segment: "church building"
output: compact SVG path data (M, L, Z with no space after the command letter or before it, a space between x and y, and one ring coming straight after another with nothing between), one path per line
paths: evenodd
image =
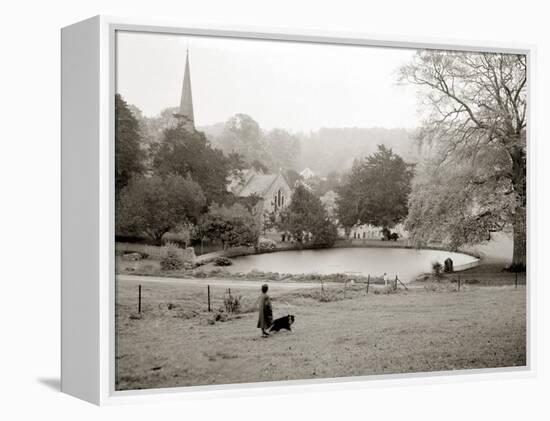
M291 200L292 190L284 176L281 174L265 174L254 169L248 169L242 171L239 178L232 179L228 186L228 190L237 196L243 198L254 196L261 198L254 208L254 214L258 216L260 222L263 223L266 213L277 213L290 204Z
M284 176L281 174L265 174L254 169L242 170L239 177L234 177L228 181L227 190L236 196L241 198L245 198L253 196L259 197L259 201L256 205L253 211L254 215L258 217L258 221L262 226L267 213L277 213L282 209L290 204L291 198L292 190ZM191 132L196 131L194 117L189 59L189 54L187 50L185 69L182 88L180 105L174 116L183 125L185 129Z

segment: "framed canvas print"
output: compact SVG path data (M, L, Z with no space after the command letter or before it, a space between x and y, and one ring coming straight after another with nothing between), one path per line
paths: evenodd
M229 391L243 392L271 386L283 388L387 379L406 381L412 377L510 375L532 371L530 350L529 205L529 118L532 48L521 46L475 45L377 38L354 34L332 34L152 23L97 17L62 29L62 390L96 404Z

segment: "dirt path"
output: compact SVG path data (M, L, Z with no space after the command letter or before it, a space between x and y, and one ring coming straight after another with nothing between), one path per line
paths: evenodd
M268 283L271 290L295 290L307 288L319 288L320 282L295 282L273 281L235 280L210 278L206 279L190 278L178 278L131 275L117 275L116 278L117 281L129 282L175 284L190 286L201 286L208 285L212 286L250 289L259 290L264 283ZM330 283L324 282L325 287L336 286L342 286L342 284L336 283Z

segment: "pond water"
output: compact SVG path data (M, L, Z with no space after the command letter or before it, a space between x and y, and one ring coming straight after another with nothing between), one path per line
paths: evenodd
M474 265L479 260L469 255L444 251L391 248L331 248L333 249L309 250L297 250L245 256L233 258L233 265L226 267L227 271L244 273L254 270L294 274L310 273L327 274L341 273L377 276L382 276L385 271L391 280L397 276L404 282L410 282L420 274L431 271L432 262L438 261L442 264L450 256L456 269L463 265Z

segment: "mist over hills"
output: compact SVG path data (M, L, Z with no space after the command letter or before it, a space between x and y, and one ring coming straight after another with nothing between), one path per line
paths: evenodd
M300 171L308 167L320 176L325 176L332 172L344 172L350 169L354 160L368 156L376 151L377 145L382 144L391 149L409 163L415 163L420 160L421 154L414 137L414 130L402 128L383 128L379 127L369 128L354 127L348 128L324 128L307 133L292 133L284 129L264 130L250 115L238 114L226 122L220 122L209 125L198 126L197 130L204 132L212 146L227 153L236 152L242 154L249 163L255 160L262 162L270 171L289 170ZM174 123L173 113L177 111L176 107L168 108L155 117L145 117L137 107L129 105L140 124L144 144L161 143L164 129Z
M413 131L400 128L322 128L318 131L312 133L307 137L303 138L301 142L302 153L301 160L303 166L308 167L318 174L325 175L333 171L348 170L352 165L354 160L368 156L376 151L377 145L382 144L390 148L408 162L417 162L418 154Z
M350 169L355 159L365 157L375 152L378 144L382 144L390 148L408 162L413 163L419 161L420 153L414 138L414 130L401 128L323 128L313 132L292 134L300 142L299 155L296 159L293 169L299 171L307 167L313 170L318 175L325 176L333 171L340 172ZM213 125L198 127L216 147L223 149L223 132L225 124L220 122Z

